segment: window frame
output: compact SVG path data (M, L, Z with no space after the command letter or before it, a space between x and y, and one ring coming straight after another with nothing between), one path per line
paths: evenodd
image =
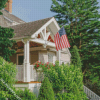
M24 58L24 54L17 54L17 66L19 62L18 61L19 59L18 58L19 56L23 56ZM24 60L24 59L23 58L23 60Z

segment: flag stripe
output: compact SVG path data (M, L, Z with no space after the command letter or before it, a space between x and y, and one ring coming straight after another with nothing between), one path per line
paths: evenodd
M65 48L69 48L70 46L67 36L65 32L64 28L62 28L58 31L60 32L57 32L54 36L54 40L57 51L62 49ZM60 36L61 36L61 37L60 38Z

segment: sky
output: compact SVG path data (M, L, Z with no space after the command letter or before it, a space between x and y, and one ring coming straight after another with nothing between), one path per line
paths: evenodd
M51 12L50 10L52 2L52 0L13 0L12 9L12 14L13 14L26 22L29 22L38 20L54 16L56 13ZM99 2L99 7L100 5L100 0L96 0Z
M18 17L27 22L34 21L46 18L51 17L55 15L55 13L51 12L50 9L52 2L52 0L13 0L12 9L12 14L16 15Z

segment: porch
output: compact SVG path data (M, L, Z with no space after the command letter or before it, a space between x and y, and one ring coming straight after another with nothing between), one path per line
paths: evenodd
M57 59L59 62L70 63L70 59L71 55L68 48L67 48L63 51L56 51L56 49L54 41L54 36L58 31L60 28L55 19L56 18L48 18L46 19L45 19L30 23L31 24L26 23L25 25L23 24L17 26L13 26L10 28L14 29L14 31L16 34L14 38L12 39L16 40L17 43L13 45L12 49L14 49L16 50L16 54L13 55L11 59L11 61L17 65L18 72L16 77L18 81L26 82L37 81L38 81L39 77L39 73L34 70L34 68L33 63L37 61L41 61L43 63L49 62L54 64Z
M34 65L30 65L30 80L29 78L30 82L41 82L43 79L43 72L40 71L42 70L38 70L38 72L35 68L34 70ZM18 82L23 82L24 78L25 78L23 70L24 70L24 69L23 65L18 65L16 66L17 72L16 78ZM25 71L26 73L26 70Z

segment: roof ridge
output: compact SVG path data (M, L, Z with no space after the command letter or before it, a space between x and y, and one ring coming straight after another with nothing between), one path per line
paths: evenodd
M34 21L30 22L21 23L21 24L14 25L11 27L15 26L13 27L19 26L25 24L27 24L40 21L47 19L49 19L50 18L50 19L54 17L47 17L49 18L46 18ZM10 27L12 26L7 26Z
M50 18L54 18L52 17L48 17L46 18L33 21L32 22L34 22L47 19ZM26 22L26 23L30 23L31 22Z

